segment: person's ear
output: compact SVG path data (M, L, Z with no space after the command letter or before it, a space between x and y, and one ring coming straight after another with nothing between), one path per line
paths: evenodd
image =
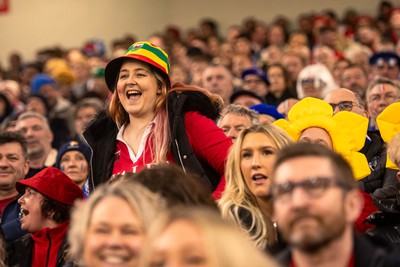
M22 170L25 178L26 175L29 171L30 165L30 161L28 160L26 160L22 167Z
M344 204L346 220L351 223L354 223L359 217L363 208L364 203L364 199L359 189L353 189L349 191L345 194L344 200Z
M363 109L362 115L367 118L369 118L369 113L367 109Z

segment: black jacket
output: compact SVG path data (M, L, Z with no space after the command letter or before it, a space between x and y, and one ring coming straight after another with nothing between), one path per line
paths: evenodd
M387 154L386 147L380 135L374 132L368 132L368 136L371 138L371 142L367 140L364 146L360 151L362 153L366 156L368 162L372 173L368 176L360 180L359 181L360 188L367 193L372 194L375 198L379 199L383 199L392 198L396 196L397 190L397 170L387 169L386 164Z
M268 93L265 98L266 99L265 103L276 107L281 103L286 100L291 98L295 98L297 99L296 95L291 92L290 89L286 88L284 91L284 92L281 97L277 98L271 93Z
M12 267L16 266L21 267L30 267L31 265L33 248L34 246L34 241L29 233L21 238L11 243L7 248L8 252L8 266ZM64 266L66 259L65 251L68 249L68 243L65 237L58 252L57 259L56 267L60 267Z
M198 91L185 91L181 93L173 92L168 93L168 115L170 127L172 143L171 150L173 154L175 163L179 165L185 170L189 170L199 175L200 179L210 190L214 190L220 181L220 174L218 174L207 164L198 160L192 150L185 131L184 122L184 114L188 111L198 111L203 115L214 120L219 116L219 108L213 104L207 96ZM107 113L103 110L98 116L88 127L83 134L85 139L92 151L91 168L89 179L89 186L91 191L98 185L107 181L111 177L115 159L116 139L118 129L115 123Z
M396 267L400 266L400 249L392 244L384 243L379 240L372 240L358 234L354 234L354 267ZM290 266L291 260L291 252L289 247L288 247L278 254L276 258L283 266Z
M106 182L111 177L115 158L114 154L116 147L118 129L115 123L105 111L103 111L95 118L84 132L83 135L91 150L91 159L89 179L89 186L91 193L94 188L100 184Z

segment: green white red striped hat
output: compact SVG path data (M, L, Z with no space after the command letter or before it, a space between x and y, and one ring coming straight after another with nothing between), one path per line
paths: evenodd
M135 59L140 61L145 62L152 66L157 72L165 78L169 88L170 84L169 73L170 67L168 58L168 54L159 47L156 46L149 42L141 42L137 42L131 45L124 55L124 56L119 57L112 60L108 63L105 69L105 77L108 88L111 92L114 92L115 87L117 80L118 75L122 64L126 59Z

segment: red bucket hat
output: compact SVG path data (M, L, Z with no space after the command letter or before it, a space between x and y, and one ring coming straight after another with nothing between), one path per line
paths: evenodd
M112 92L114 92L114 89L121 66L124 60L129 59L135 59L144 62L151 65L157 72L165 78L168 85L170 87L169 71L170 67L168 55L165 51L149 42L137 42L132 44L123 56L114 59L110 61L107 65L105 69L105 78L108 89Z
M30 187L42 194L61 203L72 206L77 199L81 199L83 195L82 191L77 184L76 184L65 174L60 170L54 167L49 167L44 169L32 177L27 179L21 180L16 183L16 189L20 194L24 194L26 187Z

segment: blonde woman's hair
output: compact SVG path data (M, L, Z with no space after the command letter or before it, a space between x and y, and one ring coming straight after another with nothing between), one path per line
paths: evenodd
M140 184L132 181L126 182L124 181L113 185L104 184L98 187L94 193L84 202L78 202L73 209L68 239L70 246L69 252L68 253L71 260L81 263L82 261L84 250L84 242L94 209L99 205L101 205L101 201L109 197L118 197L126 201L129 206L134 210L142 223L144 232L147 233L149 225L153 222L157 214L163 210L165 206L165 202L159 195L152 192Z
M176 222L184 221L190 224L196 228L201 236L200 239L203 240L203 244L207 265L213 267L241 267L245 266L260 267L273 267L278 266L274 260L253 245L234 224L224 220L217 211L202 207L175 207L167 212L163 213L152 226L149 232L143 251L140 266L145 267L150 267L152 263L152 258L155 254L154 245L165 230Z
M226 184L225 189L218 203L223 217L233 222L242 228L256 245L258 247L263 249L268 245L273 244L275 240L268 240L268 237L274 236L269 231L275 231L272 229L267 229L267 223L265 217L260 209L255 197L248 187L243 176L240 166L241 158L241 148L245 137L251 133L263 133L270 138L278 150L280 150L293 142L284 131L274 125L264 124L256 124L242 131L236 143L232 146L227 158L225 176ZM243 217L245 211L250 215L250 226L246 226ZM272 220L269 224L272 225Z

